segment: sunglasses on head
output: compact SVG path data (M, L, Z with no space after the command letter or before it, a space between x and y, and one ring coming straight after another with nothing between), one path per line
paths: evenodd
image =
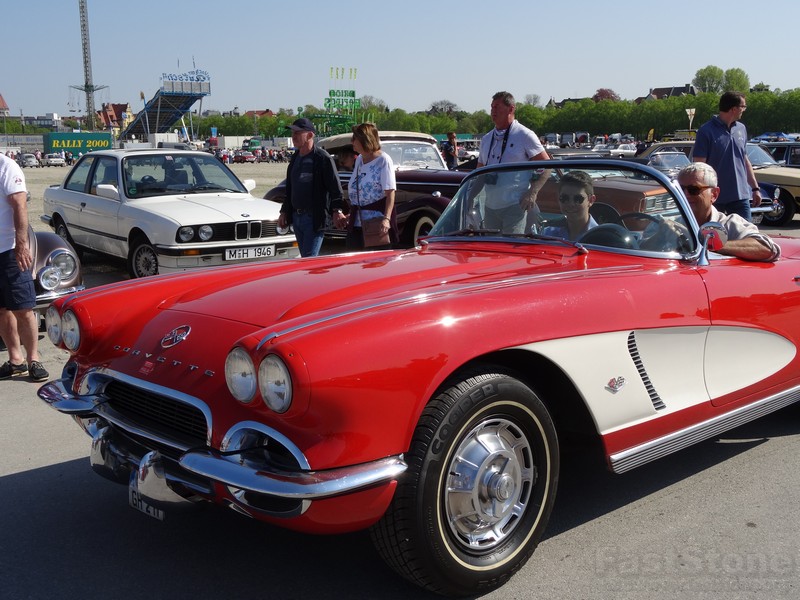
M559 194L559 202L564 203L571 201L577 204L581 204L587 199L581 194L575 194L571 195L567 194Z
M712 188L714 186L697 186L693 185L683 186L682 184L681 188L687 193L692 196L696 196L703 192L704 190Z

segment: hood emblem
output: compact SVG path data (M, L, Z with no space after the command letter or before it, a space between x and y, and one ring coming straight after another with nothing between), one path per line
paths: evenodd
M164 336L161 341L161 347L166 349L175 346L185 340L191 332L191 326L186 325L175 328Z
M249 218L250 216L251 215L247 213L243 213L240 215L244 218Z

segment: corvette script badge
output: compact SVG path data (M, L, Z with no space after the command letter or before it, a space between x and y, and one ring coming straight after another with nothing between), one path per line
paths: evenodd
M191 326L186 325L175 328L164 336L161 341L161 348L169 348L174 346L185 340L191 332Z

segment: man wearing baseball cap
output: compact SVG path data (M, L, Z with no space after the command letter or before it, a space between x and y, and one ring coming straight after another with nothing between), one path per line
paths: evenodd
M315 127L308 118L298 118L291 126L293 144L296 150L287 168L286 185L286 197L281 208L278 225L283 228L292 225L297 239L300 252L303 257L318 255L323 241L323 232L326 222L326 215L331 215L335 226L341 227L346 218L342 212L345 207L342 190L333 158L326 151L315 144Z

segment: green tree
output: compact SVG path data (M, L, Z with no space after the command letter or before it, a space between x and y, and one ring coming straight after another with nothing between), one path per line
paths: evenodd
M718 94L722 92L723 88L724 73L722 69L713 65L709 65L700 69L696 73L692 83L699 91Z
M723 90L728 91L734 91L743 93L747 93L750 87L749 78L743 69L738 68L732 68L724 71Z

